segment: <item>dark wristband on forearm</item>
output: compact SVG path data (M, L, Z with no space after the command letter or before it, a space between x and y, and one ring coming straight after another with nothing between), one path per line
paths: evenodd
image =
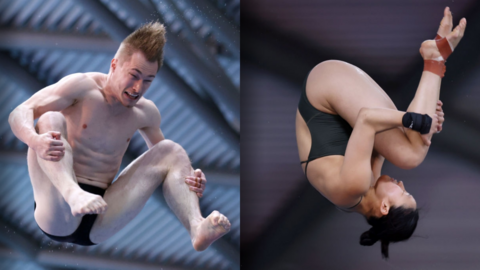
M432 118L429 115L425 114L421 114L409 112L408 112L406 113L405 113L402 119L402 123L404 127L420 132L420 134L428 134L430 131L432 122Z

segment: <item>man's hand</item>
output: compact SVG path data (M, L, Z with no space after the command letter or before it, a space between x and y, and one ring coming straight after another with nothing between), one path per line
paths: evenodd
M196 169L194 172L193 176L186 176L185 179L186 184L188 185L190 190L196 192L197 195L200 199L203 195L203 191L205 190L207 181L204 174L200 169Z
M443 109L442 108L443 104L440 100L438 101L437 102L436 114L438 117L438 122L437 126L436 133L440 133L441 132L443 128L443 124L445 120L444 115Z
M54 131L49 131L49 132L36 136L33 142L30 146L42 159L49 161L56 161L54 162L60 161L63 157L65 153L65 148L61 139L61 133Z

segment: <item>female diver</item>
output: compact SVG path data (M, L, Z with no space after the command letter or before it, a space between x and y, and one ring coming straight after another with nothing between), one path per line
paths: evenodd
M330 61L322 62L312 69L306 81L296 116L296 132L299 154L303 169L310 183L325 197L339 208L348 211L357 212L365 216L372 228L361 235L360 244L369 246L380 240L383 258L388 258L388 243L406 240L414 233L418 219L418 212L415 199L405 189L404 184L386 175L381 175L381 169L385 158L395 165L403 169L415 168L423 161L428 151L432 134L441 131L444 117L439 98L441 79L445 71L444 62L463 37L466 26L466 18L462 19L457 27L452 31L452 14L447 6L435 40L424 41L419 49L425 65L419 85L414 98L407 109L407 113L398 111L390 98L369 76L357 67L341 61Z

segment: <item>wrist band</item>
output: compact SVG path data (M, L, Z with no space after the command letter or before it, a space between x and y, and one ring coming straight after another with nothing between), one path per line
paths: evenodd
M430 131L431 126L432 122L432 118L429 115L425 114L421 114L409 112L405 113L402 119L402 123L404 127L420 132L420 134L428 134Z

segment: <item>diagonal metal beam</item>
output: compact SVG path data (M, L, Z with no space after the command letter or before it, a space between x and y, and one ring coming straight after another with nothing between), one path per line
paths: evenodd
M0 149L0 163L3 167L6 164L20 164L22 165L27 164L27 151L16 151Z
M55 33L44 31L35 31L16 29L0 29L0 49L5 49L10 50L15 49L30 50L34 49L37 50L41 49L56 50L80 51L101 52L109 53L114 52L118 49L118 42L114 41L109 36L96 36L61 33Z
M36 257L34 258L27 258L18 251L13 249L4 248L0 248L0 258L6 258L15 260L28 261L34 262L41 266L58 269L70 269L87 268L119 270L129 270L133 269L144 270L156 270L160 269L169 270L183 270L187 268L169 266L132 260L128 260L103 256L93 256L86 254L81 254L55 250L53 253L52 250L44 250L37 252Z
M181 1L191 9L199 13L208 25L212 27L213 31L216 35L218 40L227 47L228 51L233 54L236 58L240 58L240 31L233 23L228 21L222 14L210 1L206 0L199 0L195 1ZM180 1L172 1L178 6L180 3Z
M32 240L30 236L26 235L19 228L15 228L11 225L0 219L0 242L4 243L9 249L13 251L18 252L19 257L25 259L30 260L34 260L37 255L38 245L39 244Z
M8 54L4 52L0 52L0 72L8 78L12 79L17 85L33 94L34 93L45 86L45 84L39 81L21 66L18 62L11 58Z
M187 68L189 73L193 74L195 78L208 92L215 103L231 127L239 134L240 128L240 98L239 93L229 79L221 74L213 74L210 70L202 61L207 59L200 59L186 47L186 44L178 39L173 33L167 32L167 37L168 41L165 46L165 53L167 61L170 59L175 59L183 64L182 67ZM93 14L98 21L101 22L105 29L115 40L121 41L132 31L121 21L106 7L100 1L92 0L85 0L77 2L87 11ZM145 6L133 1L128 1L120 0L115 2L123 9L128 11L130 15L139 22L151 21L161 19L152 14Z
M181 12L178 7L179 1L167 0L170 4L170 10L175 16L185 26L182 30L188 35L189 41L193 51L196 55L200 57L204 57L210 60L205 62L215 73L222 73L227 76L224 69L220 66L215 55L209 50L202 39L195 32L195 31L190 24L186 19ZM152 3L153 8L157 8L153 5ZM162 16L159 11L159 16Z

